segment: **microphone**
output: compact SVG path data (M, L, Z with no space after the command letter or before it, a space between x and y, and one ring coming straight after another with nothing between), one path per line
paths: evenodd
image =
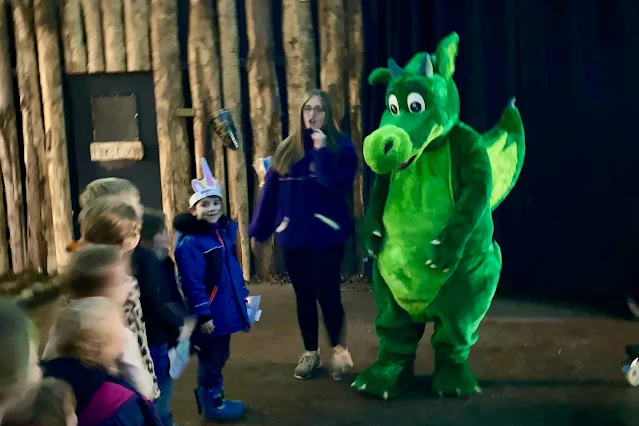
M218 138L222 140L225 146L233 150L237 150L239 148L239 144L237 140L237 131L231 115L229 111L225 109L221 109L213 116L213 120L214 131Z

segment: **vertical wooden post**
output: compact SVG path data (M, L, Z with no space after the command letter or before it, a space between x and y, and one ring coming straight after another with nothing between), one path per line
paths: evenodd
M10 239L11 261L13 272L20 273L27 268L27 248L26 229L24 215L23 191L18 138L14 100L12 72L9 50L9 39L5 0L0 0L0 164L6 202L6 216ZM0 234L0 243L4 234Z
M242 267L245 280L250 280L251 266L250 244L248 238L249 213L248 208L248 190L246 156L243 137L242 99L239 60L239 39L237 21L236 0L218 0L217 4L218 8L221 53L223 94L225 108L231 113L237 129L239 146L237 151L227 150L227 161L229 172L229 198L231 210L231 215L235 217L239 224L239 243Z
M62 0L60 5L61 19L62 23L61 27L65 66L66 73L71 74L82 74L87 72L87 50L84 41L82 18L81 9L79 0Z
M205 105L206 93L202 83L202 73L199 64L199 49L197 45L197 38L194 33L195 29L193 25L189 25L189 29L187 53L188 69L192 106L195 113L193 120L194 152L197 179L201 179L203 175L200 159L205 158L209 160L207 155L206 148L209 131L208 124L210 115L208 110ZM192 9L189 17L191 22L194 18L194 12ZM218 176L218 179L223 177Z
M345 82L347 70L345 65L346 49L346 41L343 0L323 0L319 5L320 39L320 80L322 89L329 93L333 108L335 120L341 124L346 112L345 100L346 86Z
M358 231L364 212L363 156L363 138L361 104L361 86L362 80L363 58L362 19L361 0L346 0L346 20L348 48L348 91L349 115L351 126L351 137L356 147L361 171L357 175L354 182L353 197L353 213ZM356 271L363 274L363 257L360 243L356 232L354 238L354 251Z
M168 224L171 224L176 213L187 209L191 176L190 171L191 164L185 121L175 115L175 110L184 106L182 82L182 74L179 51L177 21L177 3L173 0L150 0L150 18L152 57L156 111L163 207Z
M274 61L274 40L269 18L271 14L271 0L246 0L246 21L249 49L247 62L250 105L250 115L253 137L253 163L258 158L263 158L273 155L282 137L280 98L279 89ZM262 248L259 255L256 259L256 272L259 277L271 277L274 272L274 242L272 237ZM253 199L256 203L261 189L256 183Z
M200 68L202 73L202 84L206 94L205 105L210 114L214 113L222 108L223 104L222 65L220 57L219 28L216 11L212 0L197 0L201 5L198 23L202 40L198 56ZM226 151L223 142L213 130L212 126L208 126L209 136L213 157L214 172L220 181L224 197L226 201L223 206L226 214L230 212L230 194L227 176ZM209 115L208 119L213 118Z
M151 59L149 41L149 20L147 0L124 0L124 18L126 49L126 69L131 72L138 71L147 71L151 69Z
M0 199L0 277L11 272L10 256L9 249L9 244L6 236L7 226L7 218L5 206L4 201ZM3 187L2 180L0 180L0 196L3 195Z
M33 27L33 5L31 0L12 0L17 58L17 73L23 129L24 153L26 172L27 218L28 257L30 268L39 272L47 272L47 241L51 241L47 226L50 220L50 197L48 185L44 174L45 166L44 146L45 140L42 117L42 113L35 39Z
M99 0L81 0L81 4L84 20L84 27L86 35L87 45L87 69L88 73L101 73L105 71L105 63L101 11Z
M215 135L210 124L212 114L222 108L221 62L219 58L216 32L218 25L213 6L212 0L190 0L189 29L189 68L192 96L197 96L192 93L196 89L202 98L193 100L196 111L196 118L194 122L194 131L200 140L196 139L196 152L203 152L208 159L212 153L213 160L210 165L215 176L220 182L224 199L223 208L225 213L228 214L228 195L226 173L225 149L221 140ZM196 158L197 176L202 177L198 158ZM207 139L211 141L211 147L205 146ZM200 107L196 106L196 102L201 102ZM197 83L193 79L198 79Z
M104 44L105 68L106 72L122 72L126 71L126 54L124 30L123 17L123 7L122 0L101 0L102 16L102 24Z
M35 0L34 7L39 71L43 105L46 148L47 178L51 197L52 218L54 239L55 249L57 264L58 268L66 263L67 252L66 247L73 240L70 184L67 151L67 145L63 99L60 51L57 28L58 28L54 4L47 0Z
M282 27L283 43L286 59L286 70L287 92L289 124L289 135L299 126L301 104L306 93L317 86L317 79L316 60L312 19L311 3L297 0L282 0L282 12L283 16Z
M200 0L191 0L189 11L189 30L187 42L187 57L190 89L193 109L195 110L195 116L193 122L195 163L197 179L201 179L203 176L200 162L200 158L208 158L206 146L209 132L208 125L210 118L210 112L207 108L207 94L203 82L203 75L200 63L200 55L203 49L215 49L212 34L210 40L206 40L206 35L202 32L210 31L213 24L210 13L207 14L206 5ZM216 173L214 165L210 165L214 174ZM219 175L217 178L222 181L224 177Z

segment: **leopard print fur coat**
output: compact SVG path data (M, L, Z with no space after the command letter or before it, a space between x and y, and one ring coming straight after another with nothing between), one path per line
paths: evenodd
M124 305L124 313L127 326L133 333L137 341L142 359L147 371L153 378L153 387L154 399L158 398L160 394L157 378L155 374L154 365L150 352L147 339L145 324L143 320L143 314L140 299L140 289L137 280L133 277L134 283L133 288L127 300Z

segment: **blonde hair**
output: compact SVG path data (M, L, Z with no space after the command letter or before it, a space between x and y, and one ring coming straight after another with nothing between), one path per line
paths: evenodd
M118 246L103 244L88 244L82 246L72 253L68 263L60 276L63 291L68 294L71 298L79 298L97 296L104 294L104 291L110 284L109 280L112 268L119 263L124 261L122 251Z
M66 426L68 418L75 413L77 401L72 388L68 383L62 380L53 378L44 378L36 395L30 422L34 424L40 424L50 426Z
M131 203L125 199L119 196L104 196L95 199L85 206L79 215L78 221L80 225L81 239L84 242L99 244L104 244L121 245L128 239L139 235L142 219L139 210Z
M87 185L79 198L79 203L81 208L86 207L89 203L98 198L105 196L109 196L120 195L126 192L130 192L140 197L139 191L135 185L128 180L115 177L109 177L94 180Z
M112 373L116 373L115 360L105 359L103 354L104 348L109 346L119 330L113 326L113 319L117 317L122 320L122 307L107 297L89 297L80 299L72 300L60 310L52 330L57 354L61 357L68 357L78 359L86 365L102 367Z
M270 167L282 176L290 173L291 166L302 159L304 155L304 125L303 108L310 99L316 96L320 97L325 114L325 118L324 123L321 129L326 135L327 139L327 146L334 149L336 146L336 141L340 133L336 124L331 103L328 93L319 89L313 89L306 94L305 99L301 104L299 108L299 119L298 123L288 123L294 130L278 147L273 157L273 161Z
M29 375L31 363L31 348L38 345L38 334L34 324L23 310L8 300L0 298L0 348L3 348L0 352L0 403L21 393Z

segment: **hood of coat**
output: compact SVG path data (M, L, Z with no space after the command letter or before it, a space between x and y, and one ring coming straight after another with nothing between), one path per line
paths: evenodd
M213 229L214 225L203 219L199 219L190 213L181 213L176 216L173 221L173 226L176 231L186 235L202 235L209 234Z

